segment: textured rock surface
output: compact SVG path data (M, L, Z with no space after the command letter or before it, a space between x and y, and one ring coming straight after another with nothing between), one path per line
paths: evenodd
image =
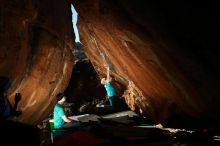
M208 4L178 3L174 3L176 7L165 2L161 3L141 1L137 2L132 2L124 0L119 0L123 7L113 0L82 0L78 1L72 0L79 14L79 19L78 23L81 40L84 46L86 53L100 77L104 77L106 74L105 64L110 65L111 69L111 75L115 78L117 85L123 84L123 88L127 87L124 93L124 98L131 109L150 116L157 121L163 121L176 114L185 114L197 118L219 118L220 111L218 107L220 103L219 96L219 63L217 37L216 29L218 25L217 20L217 10ZM17 92L21 92L22 98L18 108L24 112L18 120L33 124L41 120L50 113L54 104L53 98L56 93L65 90L69 82L73 66L73 58L71 52L73 40L70 8L67 2L62 0L54 1L50 0L44 1L16 0L10 1L2 0L0 4L0 75L4 75L9 77L14 81L10 99ZM207 8L202 12L204 5Z
M54 102L54 97L57 92L63 92L70 79L73 65L73 58L71 52L73 42L72 41L73 34L72 33L71 13L70 8L67 2L60 0L56 1L50 0L45 1L17 0L9 1L5 0L0 2L0 48L1 52L0 57L0 74L9 77L13 80L10 99L17 92L21 92L22 99L18 107L23 113L18 120L27 123L34 124L45 118L52 109Z
M200 7L194 9L192 3L183 5L179 4L175 7L165 7L170 4L161 3L157 4L148 2L134 3L125 1L121 1L124 9L121 9L118 4L111 0L107 1L95 0L96 1L84 0L82 1L73 1L74 4L79 14L79 19L78 24L81 37L81 41L84 45L87 56L89 57L95 68L101 77L105 75L106 70L104 66L107 64L111 66L111 74L118 81L128 87L124 94L127 103L131 109L147 115L152 116L155 121L163 121L175 114L184 114L197 118L218 117L219 113L217 106L219 102L216 92L212 89L217 83L213 73L209 69L216 71L218 67L213 61L217 58L214 52L203 46L202 52L209 52L206 61L210 58L213 58L209 63L202 60L206 55L197 51L196 45L202 46L200 42L208 37L196 41L199 30L203 25L197 28L194 25L203 19L199 14L196 21L192 15L196 15ZM171 32L166 25L166 21L171 23L172 18L180 22L173 23L173 31L177 31L175 40L175 35L165 38ZM188 31L188 35L195 32L195 35L188 36L184 31ZM183 42L180 46L176 45L178 40ZM180 26L181 21L186 21L182 28ZM207 19L210 12L203 18ZM129 13L124 13L125 8ZM202 54L203 57L197 57ZM184 6L188 6L186 10ZM159 33L162 29L163 33ZM182 15L175 14L175 12Z

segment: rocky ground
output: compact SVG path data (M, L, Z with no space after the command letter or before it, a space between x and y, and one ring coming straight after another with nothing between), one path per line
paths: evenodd
M129 145L145 145L162 146L166 145L179 146L192 146L196 145L209 146L215 146L220 145L220 135L217 129L201 129L195 130L185 129L171 128L165 127L161 124L157 124L144 117L136 116L138 117L133 117L125 120L125 117L117 120L102 119L101 122L87 122L84 126L88 126L88 125L92 127L89 132L93 134L100 139L107 138L104 136L107 132L109 142L100 144L103 145L124 145L122 146ZM55 145L51 140L51 131L49 126L49 121L52 117L51 114L47 119L43 120L38 126L41 132L41 146L46 146ZM88 107L92 108L90 105L93 103L89 103L81 107L85 110L87 106ZM139 139L135 139L136 133L139 137ZM78 145L77 142L73 145ZM143 137L140 138L140 134ZM82 145L88 145L86 144L81 144ZM106 112L107 115L107 109ZM101 116L104 117L106 116ZM80 138L79 141L80 143Z

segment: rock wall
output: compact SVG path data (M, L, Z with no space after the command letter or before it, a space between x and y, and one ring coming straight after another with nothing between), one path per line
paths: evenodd
M212 100L219 102L214 90L208 87L209 85L216 86L209 81L204 79L215 79L209 76L212 74L207 75L203 70L209 70L205 66L207 62L203 62L196 57L189 57L194 53L189 51L190 49L195 50L190 43L183 39L178 41L186 41L187 45L183 46L176 45L175 41L172 37L166 38L164 34L170 33L169 29L165 27L166 23L173 17L163 17L161 9L162 4L153 5L149 2L144 3L143 1L135 2L120 1L121 3L110 0L105 1L97 0L92 1L88 0L72 1L79 15L78 25L82 43L83 43L87 55L90 59L100 77L106 76L106 65L110 65L111 74L116 80L125 85L127 89L124 93L124 98L131 109L137 111L146 116L151 116L154 120L162 122L171 117L178 114L191 116L197 118L217 118L219 115L219 110L217 110L217 104ZM180 12L176 6L172 14L170 11L167 16ZM176 25L176 34L181 33L180 29ZM146 14L149 17L142 17ZM179 20L183 17L184 10L182 16ZM171 6L166 9L172 8ZM197 75L201 77L200 79Z
M219 86L219 68L218 45L216 37L217 19L217 10L207 4L179 3L174 6L164 2L160 3L141 0L139 2L107 0L81 0L79 1L71 0L78 12L78 25L82 43L83 43L86 53L100 77L106 76L106 65L110 66L111 76L120 84L126 87L123 96L131 109L160 122L164 121L176 114L183 114L197 118L211 118L215 119L219 118L220 111L218 107L220 103L218 96ZM58 93L65 90L69 82L72 71L74 59L71 52L73 47L73 35L70 6L68 1L59 0L55 1L49 0L45 1L41 0L14 0L10 1L2 0L0 4L0 75L7 76L13 80L13 84L10 92L10 101L13 102L13 97L17 91L22 94L22 99L18 107L23 113L18 120L26 123L35 124L50 113L55 102L53 97ZM202 6L206 6L205 12L204 10Z
M56 93L64 91L69 82L73 66L73 57L71 51L73 47L73 40L70 4L66 1L60 0L55 1L51 0L43 1L45 0L14 0L10 1L4 0L0 2L0 51L1 49L0 58L0 75L10 77L13 81L12 87L10 93L10 100L13 104L13 97L16 92L20 92L22 97L21 101L18 106L18 110L22 110L22 114L18 119L19 121L31 124L35 124L47 116L51 112L55 102L54 97Z

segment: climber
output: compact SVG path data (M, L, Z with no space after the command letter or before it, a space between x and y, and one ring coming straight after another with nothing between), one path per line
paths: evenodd
M8 99L8 91L11 86L12 82L11 80L6 77L2 77L1 75L0 80L0 112L1 120L4 119L11 119L20 115L21 113L21 111L16 111L18 103L21 99L21 97L20 93L16 93L15 98L15 102L13 108Z
M105 88L107 93L107 98L109 102L109 105L108 105L101 103L96 105L96 107L108 107L113 110L114 108L114 103L115 93L115 89L111 83L112 80L109 75L109 66L107 66L107 78L102 78L101 80L101 84L104 85Z
M54 128L58 129L59 128L71 128L79 126L79 122L78 121L73 119L74 116L67 117L67 116L64 110L64 104L66 100L66 96L62 93L58 93L60 94L57 94L56 99L57 99L57 103L54 108L53 114L54 120Z

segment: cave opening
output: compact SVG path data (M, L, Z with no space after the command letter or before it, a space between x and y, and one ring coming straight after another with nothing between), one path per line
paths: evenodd
M75 40L76 44L78 42L80 42L80 38L77 26L78 17L77 19L78 14L76 10L73 5L72 3L71 5L72 19L73 28L75 36Z
M81 111L80 108L83 104L87 104L95 100L96 99L100 99L104 97L105 96L105 92L104 87L100 84L100 80L92 64L86 55L84 51L84 49L83 45L80 41L80 37L79 32L77 26L78 17L77 19L78 13L72 3L71 6L72 17L72 22L73 32L75 37L74 44L74 48L72 52L74 59L74 64L75 64L73 68L71 78L67 87L64 92L67 97L67 103L72 103L74 104L70 107L71 109L69 114L78 114L82 113L82 109Z
M68 114L77 114L88 113L102 115L112 112L109 109L101 110L95 106L100 102L104 102L107 98L106 91L104 87L101 83L101 78L96 71L93 65L87 56L83 45L80 41L80 37L79 32L77 26L77 18L78 14L76 10L73 5L72 3L71 5L72 19L72 23L75 37L74 48L72 52L73 54L74 60L74 64L75 64L73 68L71 78L67 87L64 92L67 97L67 103L73 103L70 108L72 109L68 112L72 112ZM116 111L126 110L129 108L123 99L124 98L118 98L120 99L116 99L117 110L113 110ZM124 88L120 86L117 82L114 82L114 86L115 88L119 88L117 92L120 92L120 96L122 96Z
M189 3L183 3L181 7L171 5L166 2L161 3L144 1L136 2L124 1L123 8L114 0L97 1L81 0L72 10L72 20L70 15L71 5L65 1L52 1L47 1L2 1L0 14L0 36L1 40L0 69L0 74L7 75L14 80L13 93L21 92L22 98L19 107L23 112L19 120L26 123L35 124L50 113L54 105L54 97L56 93L65 91L67 98L67 102L73 103L73 114L88 113L104 114L105 112L96 110L93 105L98 101L105 98L106 92L104 88L100 83L100 78L106 76L106 68L103 61L107 60L112 67L112 75L118 82L118 87L123 95L129 82L133 83L125 98L128 105L132 110L151 117L158 122L163 122L159 129L168 127L194 129L196 133L181 131L177 133L169 133L168 140L175 141L170 145L193 145L186 142L196 140L197 144L203 143L200 138L205 140L209 145L213 143L212 139L215 133L219 134L219 113L218 67L216 34L217 20L216 9L201 7L201 3L196 3L195 7ZM161 134L154 132L144 132L147 142L152 143L152 139L157 144ZM121 124L114 129L113 135L120 135ZM135 134L135 132L125 130L131 128L125 126L124 130L126 134ZM81 16L79 18L80 22L77 29L77 19L78 11ZM113 140L124 140L123 137L114 137ZM120 145L125 141L119 141ZM135 12L136 8L140 13ZM167 145L167 142L160 145ZM138 141L133 140L133 144ZM116 143L107 143L111 145ZM133 137L129 137L131 141Z
M72 52L74 57L75 64L77 63L75 62L82 61L88 61L88 58L85 53L83 47L82 43L80 41L80 37L79 32L77 27L78 15L77 11L76 10L73 5L74 4L71 4L72 20L73 29L75 38L74 45L75 46Z

